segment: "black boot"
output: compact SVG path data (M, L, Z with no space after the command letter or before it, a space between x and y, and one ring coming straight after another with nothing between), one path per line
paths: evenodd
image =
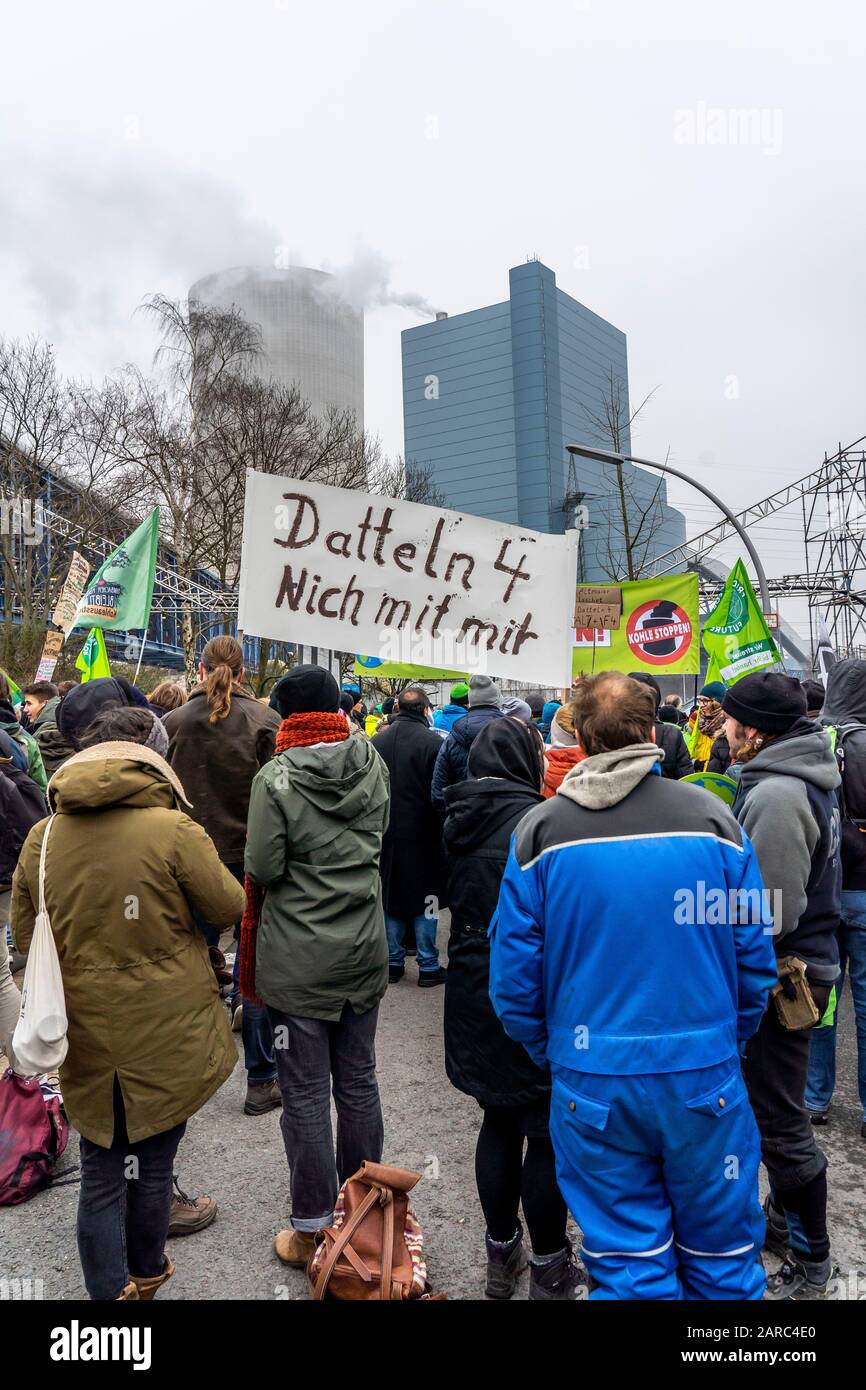
M763 1206L766 1223L766 1229L763 1247L769 1252L784 1258L787 1254L789 1242L789 1236L788 1223L785 1214L774 1205L770 1196L765 1199Z
M764 1299L770 1301L813 1301L837 1298L836 1286L840 1269L829 1256L824 1261L810 1262L790 1252L778 1271L768 1278Z
M485 1237L487 1252L487 1279L485 1291L486 1296L493 1299L504 1300L510 1299L514 1293L518 1277L526 1267L527 1263L526 1253L523 1244L523 1229L518 1221L517 1231L511 1241L504 1243L492 1241L488 1233Z
M572 1248L568 1245L553 1258L539 1264L534 1257L530 1264L530 1281L529 1300L566 1301L588 1298L589 1281L586 1273L576 1260Z

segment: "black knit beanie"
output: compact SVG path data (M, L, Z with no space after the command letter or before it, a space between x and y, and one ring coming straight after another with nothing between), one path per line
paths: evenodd
M797 720L807 715L806 697L799 681L782 673L763 671L742 678L727 690L721 703L724 710L743 725L756 728L762 733L776 735L786 733Z
M661 703L661 689L656 679L650 674L646 672L629 672L630 678L648 686L653 690L655 698L657 711Z
M270 704L284 718L297 713L312 713L337 712L340 707L340 689L331 673L322 667L306 664L295 667L274 686L270 698Z

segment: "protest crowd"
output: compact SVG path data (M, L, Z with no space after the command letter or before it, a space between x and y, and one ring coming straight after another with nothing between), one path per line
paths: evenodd
M0 675L0 1043L21 1108L20 1154L32 1149L29 1121L35 1096L81 1136L77 1244L87 1292L93 1300L150 1300L176 1271L168 1237L193 1236L217 1217L217 1201L182 1189L185 1128L241 1062L246 1071L245 1116L279 1111L287 1162L287 1226L274 1234L274 1260L307 1271L314 1296L370 1297L401 1298L448 1293L424 1263L422 1236L408 1195L415 1180L385 1133L375 1059L378 1009L387 990L440 989L447 1078L479 1105L474 1175L486 1229L486 1297L510 1299L527 1267L530 1300L810 1300L831 1297L838 1270L827 1225L827 1162L816 1137L830 1112L835 1080L835 1009L847 974L855 1013L866 1129L866 661L839 660L824 687L770 670L700 687L691 709L646 674L612 670L578 678L560 702L530 689L510 699L489 674L455 682L438 710L420 683L369 709L358 684L304 663L288 669L262 701L246 688L242 646L225 635L206 643L193 689L166 682L147 696L121 676L14 688ZM68 1049L59 1068L27 1065L39 1044L21 1031L19 978L45 912L63 977ZM447 957L439 953L436 928L451 913ZM0 1201L22 1201L6 1166ZM729 790L727 801L702 782L715 774ZM761 1164L770 1190L759 1200ZM98 853L100 874L82 872ZM569 1212L582 1236L573 1247Z

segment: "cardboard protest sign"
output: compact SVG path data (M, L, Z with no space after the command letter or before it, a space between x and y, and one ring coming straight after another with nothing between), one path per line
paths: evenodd
M239 600L239 626L244 632L283 641L312 643L427 668L529 679L541 685L564 685L570 678L577 532L548 535L435 507L251 471L247 475Z
M622 590L620 585L602 586L578 585L576 593L574 623L575 629L619 630L622 607Z
M84 592L86 582L90 572L90 564L79 552L74 551L67 576L62 588L51 619L52 623L64 633L68 632L74 620L77 607Z
M52 677L64 644L64 633L59 630L47 630L42 653L34 678L35 681L50 681Z

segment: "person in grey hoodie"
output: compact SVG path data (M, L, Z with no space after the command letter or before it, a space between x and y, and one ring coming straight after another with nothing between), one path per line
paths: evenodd
M841 779L827 732L808 718L806 699L799 682L781 673L766 671L746 676L727 690L722 701L731 753L742 769L732 810L753 844L766 889L774 896L773 943L778 963L790 957L804 964L806 979L820 1018L825 1014L839 971L837 936L841 889L840 822L836 791ZM779 1270L768 1280L767 1299L810 1300L832 1296L834 1270L826 1221L826 1157L817 1145L804 1099L810 1047L810 1028L786 1029L772 999L745 1052L744 1075L761 1136L763 1160L770 1178L770 1193L765 1204L767 1227L765 1248L784 1257Z
M841 818L842 895L838 939L840 955L840 977L835 990L840 995L847 972L853 1005L857 1037L859 1098L861 1107L860 1137L866 1139L866 836L863 832L866 827L866 661L854 658L838 661L829 671L822 720L831 735L842 781L838 794ZM806 1103L813 1124L826 1124L836 1078L836 1020L832 1023L812 1033ZM816 688L812 698L817 704L819 682L802 682L808 702L811 687Z

